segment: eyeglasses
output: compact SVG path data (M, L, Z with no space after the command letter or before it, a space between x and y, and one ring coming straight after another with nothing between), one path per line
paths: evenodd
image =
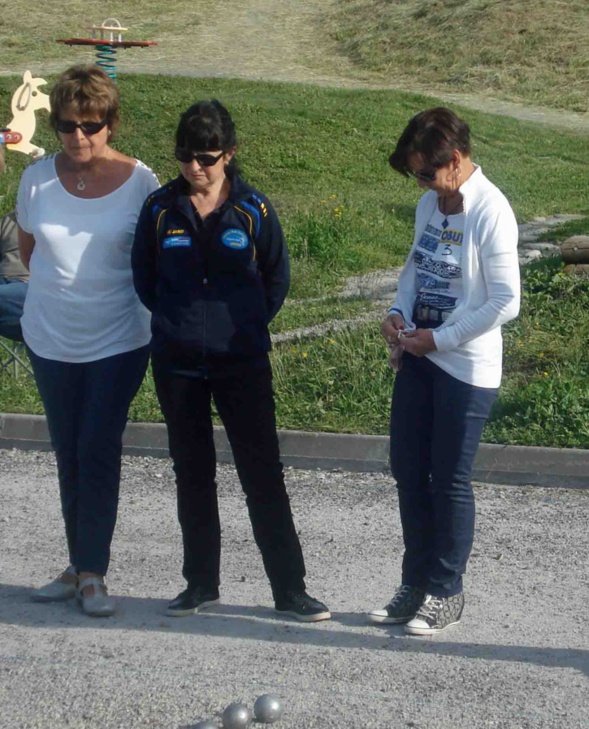
M175 156L178 161L188 164L194 160L196 160L201 167L211 167L215 165L224 154L225 152L221 151L217 156L205 153L196 153L190 150L176 146L175 151Z
M411 170L407 170L409 174L419 180L427 182L432 182L436 179L437 173L437 168L432 168L428 169L424 168L416 171Z
M66 134L73 134L79 128L83 134L90 136L95 134L102 130L107 124L107 120L99 121L101 122L90 121L78 123L72 120L66 120L58 119L56 123L56 128L58 132Z

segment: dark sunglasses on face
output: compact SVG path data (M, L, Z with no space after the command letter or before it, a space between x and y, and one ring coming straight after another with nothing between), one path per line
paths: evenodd
M427 182L432 182L436 179L437 173L437 169L433 168L428 169L424 168L416 171L409 170L409 174L415 178Z
M90 121L78 123L72 120L65 120L59 119L56 123L56 127L58 132L66 134L73 134L78 128L86 135L92 136L102 130L107 124L107 120L99 121L101 122Z
M205 153L196 153L190 150L176 146L175 152L175 156L178 161L188 164L194 160L202 167L210 167L215 165L223 155L223 150L217 156Z

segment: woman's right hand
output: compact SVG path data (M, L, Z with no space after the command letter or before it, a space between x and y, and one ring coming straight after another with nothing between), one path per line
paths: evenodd
M399 332L404 330L405 324L403 317L397 313L393 313L388 315L381 325L381 333L389 347L396 346L399 342Z

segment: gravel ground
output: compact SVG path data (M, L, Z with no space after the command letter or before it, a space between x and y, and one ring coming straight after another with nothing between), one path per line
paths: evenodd
M54 577L66 563L52 454L0 450L0 553L2 557L0 598L0 727L40 727L188 729L203 718L218 719L225 705L240 699L251 705L259 694L272 691L283 697L287 712L277 727L313 729L475 728L588 727L589 668L587 542L588 491L477 485L478 530L466 584L467 603L462 623L433 638L409 638L398 628L366 625L364 611L386 603L397 583L402 545L393 484L388 475L287 470L287 481L307 561L309 591L329 603L334 619L314 626L280 619L273 613L270 592L251 533L241 492L232 467L219 468L220 505L223 525L222 605L198 616L173 620L164 615L165 602L183 588L172 473L167 461L143 458L125 458L120 512L109 579L112 594L121 595L117 616L102 621L81 615L73 603L43 606L29 601L30 589Z

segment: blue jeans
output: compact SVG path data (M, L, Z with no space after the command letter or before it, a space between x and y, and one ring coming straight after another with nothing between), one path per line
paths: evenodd
M22 318L24 302L28 287L28 282L7 278L0 276L0 336L16 341L23 341L20 323L21 316Z
M28 349L38 389L44 405L53 448L56 454L61 501L70 561L78 571L106 575L110 557L110 547L116 521L121 467L122 437L130 405L142 382L147 366L149 354L148 346L88 363L71 363L41 358Z
M473 543L475 514L474 494L470 478L474 461L485 423L498 390L473 386L451 376L425 357L417 358L405 352L402 368L396 377L392 401L390 429L391 438L390 451L392 473L397 482L400 512L405 548L402 570L402 583L424 589L435 596L446 597L462 592L462 579Z

